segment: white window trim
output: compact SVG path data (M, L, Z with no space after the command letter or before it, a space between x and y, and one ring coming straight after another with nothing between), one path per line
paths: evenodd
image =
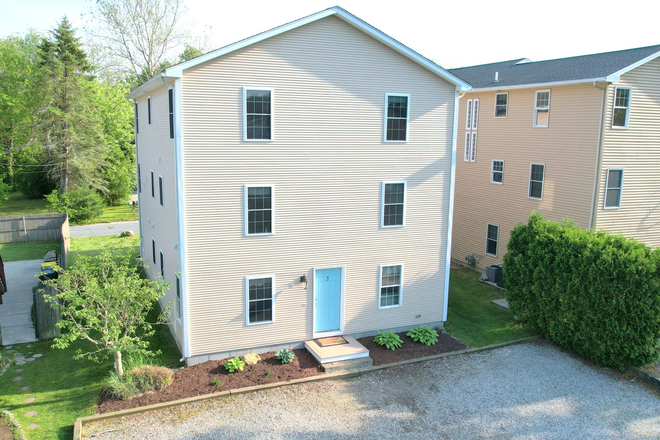
M472 99L468 99L466 103L466 130L471 130L472 128L472 114L473 110L472 103Z
M485 249L485 254L490 256L497 257L497 253L499 249L499 225L492 224L488 223L487 226L486 236ZM492 254L488 252L488 240L489 242L488 232L489 226L492 226L497 227L497 240L495 240L496 244L496 250L495 254Z
M534 113L533 120L534 124L533 127L543 128L547 128L549 125L549 112L551 100L551 89L546 89L544 90L539 90L535 91L534 104ZM548 117L548 125L537 125L537 117L538 116L537 112L540 108L540 110L545 110L545 108L541 108L537 107L538 93L548 92L548 105L547 109Z
M472 130L477 130L478 128L479 116L479 107L480 107L478 98L474 98L476 99L473 99L472 108Z
M274 88L254 87L243 87L243 138L244 142L272 142L274 139L274 134L275 130L274 123ZM270 106L271 128L270 139L247 139L247 113L246 96L248 90L261 91L270 91Z
M164 255L162 249L159 249L160 262L159 269L159 274L161 275L163 282L165 279L165 274Z
M177 314L177 322L182 326L182 310L183 310L181 298L181 277L178 272L175 276L175 306Z
M169 138L173 140L175 136L174 121L174 91L171 87L168 90L168 124ZM171 101L171 108L170 105L170 99Z
M156 251L155 253L156 247L155 242L155 238L152 237L152 261L155 266L156 262Z
M629 119L631 110L632 96L632 87L620 87L616 86L614 92L613 100L612 115L611 128L618 130L629 129ZM626 115L625 126L614 126L614 112L616 108L625 108L623 107L616 107L616 94L619 89L629 89L629 96L628 103Z
M408 142L409 135L410 129L410 104L411 106L410 94L396 93L385 93L384 126L383 136L384 142L393 143L404 143ZM406 129L406 136L405 140L387 140L387 131L388 109L388 101L390 96L395 97L406 97L407 99Z
M403 263L397 263L395 264L384 264L379 266L379 277L377 301L378 309L385 309L398 308L402 307L403 303L403 287L404 267ZM381 306L381 291L383 286L382 283L382 272L384 267L392 267L395 266L400 266L401 268L399 290L399 305Z
M141 180L141 164L138 160L137 165L137 176L138 194L141 194L142 185Z
M494 114L494 118L497 118L504 119L508 117L508 92L503 92L505 93L496 93L495 97ZM507 99L507 102L505 106L505 116L497 116L497 106L498 108L497 100L497 96L500 95L506 95Z
M158 187L159 191L159 203L161 207L164 207L164 199L163 188L164 184L163 181L163 177L160 173L159 176L159 183Z
M467 131L465 133L464 158L464 162L470 162L471 150L471 132Z
M502 182L498 182L494 181L493 177L495 172L494 167L494 163L497 162L502 162L502 169L501 173L503 178L504 170L504 160L492 159L491 164L491 168L490 183L499 185L503 185L503 179L502 177Z
M148 96L147 101L147 107L148 125L152 125L152 121L151 108L152 108L151 101L151 96Z
M476 162L477 142L477 132L472 132L471 135L470 156L470 162Z
M392 228L400 228L406 226L406 216L407 192L407 181L383 181L381 185L381 199L380 222L380 226L387 229ZM404 191L403 212L402 214L403 220L401 225L392 225L384 226L384 217L385 195L385 184L404 184Z
M151 184L151 193L152 199L155 199L155 187L154 176L155 174L153 169L150 170Z
M254 326L265 325L275 323L275 275L270 273L269 275L251 276L245 276L245 297L246 301L245 306L245 313L246 311L245 320L246 326ZM271 278L271 285L272 293L271 291L272 313L271 320L252 323L249 322L249 306L250 302L249 297L249 281L255 279L262 279L265 278Z
M543 194L545 186L545 170L546 166L545 163L530 163L529 175L528 182L528 198L534 200L542 200L543 198ZM541 196L540 198L532 197L530 196L530 192L532 180L531 178L532 176L532 166L534 165L542 165L543 167L543 172L542 189Z
M244 214L244 237L263 236L267 236L274 235L275 211L275 186L272 184L245 184L244 189L243 201L244 206L243 210ZM265 233L248 233L249 228L248 223L248 189L256 187L271 187L271 232Z
M621 206L621 204L623 189L624 169L620 168L608 168L606 174L606 181L604 198L603 203L603 209L619 209ZM607 200L607 192L609 188L609 171L621 171L621 185L619 189L619 197L617 206L606 206ZM615 187L611 189L616 189Z

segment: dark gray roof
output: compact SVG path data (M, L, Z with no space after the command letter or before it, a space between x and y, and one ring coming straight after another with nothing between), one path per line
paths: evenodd
M557 82L599 78L604 78L654 54L660 52L660 45L647 47L544 61L530 62L524 58L496 63L453 69L448 71L469 83L474 89L483 88L496 88L519 85L548 83ZM494 81L496 71L499 78L498 82Z

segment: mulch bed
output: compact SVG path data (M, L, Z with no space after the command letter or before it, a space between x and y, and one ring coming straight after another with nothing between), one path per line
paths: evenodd
M122 410L222 391L296 379L323 374L317 362L307 350L303 349L294 350L296 357L290 364L282 364L280 360L275 357L275 352L260 354L261 361L254 365L245 365L244 372L228 373L223 366L227 359L216 361L209 361L175 371L172 384L162 391L154 391L126 401L112 400L106 394L102 393L98 405L98 413L104 413ZM212 383L216 377L220 380L220 385L216 386Z
M401 361L424 357L449 352L462 350L470 347L449 334L439 334L438 341L435 345L427 346L421 343L415 343L403 332L398 334L403 341L403 346L393 351L379 345L373 342L373 337L366 337L358 339L358 342L367 348L370 352L369 356L373 359L375 366Z

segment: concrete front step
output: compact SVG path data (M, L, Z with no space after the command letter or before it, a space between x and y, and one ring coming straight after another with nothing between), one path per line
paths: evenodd
M337 362L368 357L369 351L354 338L350 336L342 336L346 343L338 344L322 346L318 344L316 340L305 341L305 347L316 359L321 365L328 363Z
M369 357L364 357L360 358L326 363L321 364L322 369L327 373L334 373L347 371L366 368L373 366L373 359Z

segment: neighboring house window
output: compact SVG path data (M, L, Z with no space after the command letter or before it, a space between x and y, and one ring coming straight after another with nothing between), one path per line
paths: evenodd
M257 278L247 278L247 325L251 324L273 322L274 318L273 295L272 287L273 283L273 276L268 276Z
M631 88L616 87L615 92L614 105L612 123L612 128L628 128L629 115L630 111L631 92Z
M534 126L537 127L548 127L549 117L550 93L549 89L544 91L536 91L535 103Z
M151 97L148 97L147 100L148 121L148 124L151 125Z
M155 240L156 239L152 238L152 261L155 265L156 261L156 247Z
M503 184L503 173L504 161L498 160L492 160L491 177L491 183L499 184Z
M159 175L159 197L160 205L163 206L164 206L163 199L163 179L162 175Z
M479 99L468 99L467 102L466 125L466 130L477 130L478 124Z
M177 317L180 323L182 322L182 318L181 297L181 290L180 275L177 274L175 278L176 282L176 305Z
M466 116L466 130L471 130L472 126L472 99L468 99L466 105L467 109Z
M606 187L605 208L619 208L621 202L622 184L624 169L608 169Z
M507 118L508 100L508 93L502 93L500 94L496 94L495 113L495 118Z
M169 88L168 93L169 117L169 131L170 139L174 139L174 116L173 95L173 90Z
M499 231L499 226L490 224L487 224L487 232L486 247L485 254L493 256L497 256L498 239Z
M160 270L161 276L164 280L164 255L161 249L160 252Z
M137 178L138 192L140 195L141 191L141 173L140 164L138 161L137 168Z
M151 177L151 192L152 198L155 198L155 187L154 176L154 172L152 169L150 173Z
M245 140L272 140L272 90L268 89L246 89L244 91L244 127L244 136Z
M466 132L465 135L464 161L469 162L476 162L477 132Z
M405 204L406 182L385 183L384 181L382 191L383 191L382 222L381 226L385 227L404 226Z
M531 164L530 169L530 175L529 190L528 197L535 199L542 199L544 175L545 164Z
M273 186L245 186L246 213L246 235L265 234L273 234L273 202L272 198L273 194Z
M139 134L139 128L138 109L138 104L136 101L134 104L134 118L135 128L136 134Z
M385 141L407 141L407 130L409 115L409 95L386 94L386 126Z
M396 265L392 266L380 266L380 295L379 308L385 308L401 306L402 282L402 265Z

